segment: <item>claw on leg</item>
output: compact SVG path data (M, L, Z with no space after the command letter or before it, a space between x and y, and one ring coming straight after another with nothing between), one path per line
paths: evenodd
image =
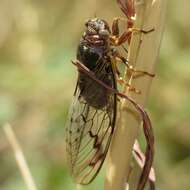
M126 83L122 77L119 77L117 80L118 83L126 86L127 88L128 86L128 90L133 92L137 94L141 94L141 91L132 86L128 83Z
M151 77L155 77L155 74L150 73L146 71L141 70L137 70L135 69L131 66L130 65L128 69L130 73L131 72L133 74L133 78L135 78L146 75L147 76Z
M131 33L135 32L139 33L148 34L155 31L155 29L154 28L147 30L145 30L137 28L129 28L129 31L133 32Z

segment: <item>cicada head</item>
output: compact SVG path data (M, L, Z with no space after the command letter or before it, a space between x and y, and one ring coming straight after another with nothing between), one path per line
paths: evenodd
M89 36L95 35L101 39L108 39L111 32L110 33L110 29L108 24L105 20L97 18L92 18L94 19L89 19L85 24L86 28L86 32L85 30L86 35L91 35Z

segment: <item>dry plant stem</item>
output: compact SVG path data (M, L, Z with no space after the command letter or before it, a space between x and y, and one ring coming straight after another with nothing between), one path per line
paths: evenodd
M138 140L136 140L136 141L133 148L133 156L141 169L145 166L144 165L146 159L144 153L141 151L140 146L138 142ZM152 167L149 174L149 179L150 189L155 189L154 184L155 186L154 182L155 184L155 172L153 167Z
M26 185L28 190L37 190L36 186L33 179L28 166L23 153L21 148L15 135L10 124L5 124L3 127L3 129L8 140L14 152L14 155L19 168L24 181Z
M166 0L146 0L142 1L138 1L138 5L136 5L136 21L134 27L146 30L153 28L155 29L155 31L146 35L141 33L134 33L131 40L128 59L130 64L132 64L138 70L144 70L149 72L154 73L155 64L159 53L160 42L162 37L162 33L164 24L164 16L166 5ZM120 114L118 117L117 124L110 150L108 160L107 173L105 183L105 190L124 190L126 187L126 179L128 175L130 168L131 159L133 146L138 135L139 127L141 119L136 117L136 112L124 99L122 102ZM144 105L148 94L152 78L150 77L144 76L137 79L132 80L132 77L129 82L137 89L143 93L140 95L130 94L125 88L124 92L132 97L135 101L141 105Z

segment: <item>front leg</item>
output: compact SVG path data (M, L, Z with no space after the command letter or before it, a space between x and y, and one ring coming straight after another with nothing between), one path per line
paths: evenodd
M146 34L150 33L154 31L154 28L153 28L149 30L144 30L136 28L133 28L131 24L131 27L128 22L128 19L123 18L119 17L118 17L114 19L112 25L112 35L110 36L110 40L112 44L112 45L117 46L119 46L126 42L130 43L132 33L136 32L139 33L139 32L145 34ZM123 21L127 23L128 23L127 26L126 30L119 36L120 31L119 30L119 21Z
M123 18L117 17L118 18L114 18L112 25L112 37L111 35L110 40L112 44L112 45L117 46L118 46L124 43L129 40L132 33L131 31L128 31L128 27L125 32L120 35L122 36L119 36L120 31L119 30L119 21L121 21L121 20L126 22L127 24L128 22L128 20Z
M112 25L112 35L118 37L119 37L119 21L122 21L126 23L128 27L128 21L129 23L128 19L121 17L117 17L115 18L114 19Z
M131 39L131 37L132 33L136 32L139 33L148 34L154 31L154 28L151 29L146 31L147 30L144 30L136 28L128 28L126 31L121 34L121 36L118 36L114 35L110 37L110 40L113 46L119 46L126 42L130 43ZM116 28L115 31L117 31Z

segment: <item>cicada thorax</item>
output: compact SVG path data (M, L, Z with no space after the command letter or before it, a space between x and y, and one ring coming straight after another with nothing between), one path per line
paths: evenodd
M108 50L105 45L104 47L89 46L82 40L79 45L77 55L77 59L82 63L90 70L94 72L96 76L96 78L100 80L106 84L114 88L115 88L115 79L114 74L112 69L111 60L110 56L108 56ZM81 92L80 96L84 98L87 103L91 106L97 109L100 109L104 107L108 104L111 93L105 88L91 79L85 74L79 71L78 80L78 84L81 91Z

